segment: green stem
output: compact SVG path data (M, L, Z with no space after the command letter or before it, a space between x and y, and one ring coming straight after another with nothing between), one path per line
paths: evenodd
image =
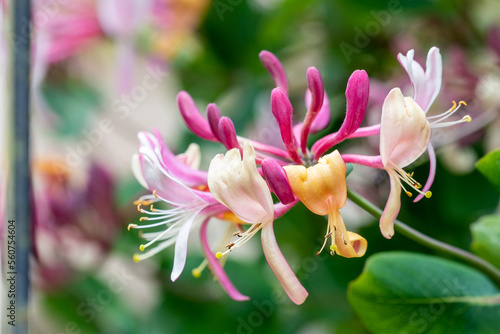
M488 276L500 287L500 271L490 263L479 257L471 253L459 248L453 246L432 238L397 220L395 222L395 230L410 239L428 248L450 255L467 263L483 272ZM382 210L377 207L360 195L349 188L347 191L347 197L359 206L378 219L381 218Z

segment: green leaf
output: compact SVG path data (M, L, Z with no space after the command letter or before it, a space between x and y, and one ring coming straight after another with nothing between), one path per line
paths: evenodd
M99 93L92 87L82 82L74 80L68 80L61 83L44 83L41 90L44 100L53 113L56 115L55 129L60 136L71 136L77 134L82 131L88 123L92 113L96 111L101 101Z
M402 252L391 252L376 254L368 259L363 273L349 286L348 296L349 302L366 327L374 333L497 333L500 326L500 293L496 286L483 274L467 266L433 256Z
M495 150L489 153L479 160L476 164L476 168L494 185L498 192L500 192L500 149Z
M472 251L479 256L488 261L500 269L500 216L496 215L487 215L489 216L484 216L471 226L473 240L471 246Z

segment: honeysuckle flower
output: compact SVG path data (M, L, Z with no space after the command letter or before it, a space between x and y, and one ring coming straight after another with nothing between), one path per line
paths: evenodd
M149 250L143 253L134 255L134 260L139 261L148 258L166 248L175 244L175 256L171 278L174 282L183 271L186 259L189 234L193 225L198 224L211 215L211 211L218 203L209 193L191 188L180 179L186 177L185 173L181 174L170 168L174 164L164 165L165 148L162 151L162 143L152 135L140 132L139 136L141 143L138 155L134 157L132 168L139 182L150 190L152 194L143 196L136 203L140 212L148 215L141 218L141 221L155 222L144 225L129 224L129 229L148 229L158 227L165 227L165 230L159 232L143 233L142 237L149 242L140 246L141 251ZM155 209L152 204L160 201L171 205L173 209ZM141 207L149 205L149 210ZM190 168L186 164L185 169Z
M327 242L328 238L331 238L331 244L330 248L332 255L336 253L344 257L359 257L364 255L367 247L367 242L364 238L357 234L346 230L344 222L338 210L344 206L347 198L346 177L346 166L339 152L337 150L320 158L316 165L306 168L305 166L293 165L282 167L285 169L292 191L308 209L319 215L328 215L328 225L323 246L319 252L323 249Z
M414 50L409 50L406 56L398 53L398 60L407 72L414 89L414 101L423 109L426 114L438 95L441 88L442 76L442 60L438 47L432 47L428 52L426 64L426 70L424 71L421 65L414 60ZM470 122L471 118L467 115L458 121L450 122L442 122L457 111L461 106L466 104L461 100L458 105L454 102L452 108L438 115L427 117L431 122L431 128L445 127L465 122ZM436 169L436 158L433 145L429 142L427 149L429 154L430 168L429 176L423 188L424 193L429 190L434 180ZM415 198L415 202L420 200L424 196L421 194Z
M402 169L413 162L423 154L428 146L430 138L430 126L421 107L411 97L404 97L399 88L394 88L388 95L384 103L382 113L380 136L380 155L384 169L389 173L391 188L388 200L380 220L380 227L383 235L387 238L391 238L394 233L393 225L400 208L400 199L401 187L411 197L411 193L402 185L402 180L423 196L427 197L431 197L431 192L427 190L419 190L420 184L416 181Z
M231 210L239 219L252 225L246 231L238 234L239 239L228 246L228 250L223 253L216 253L219 258L245 243L262 229L261 238L265 257L287 294L294 303L299 304L304 302L308 294L298 280L282 254L276 241L273 229L274 213L274 207L270 191L266 183L257 170L255 159L255 152L249 141L244 141L243 146L243 157L238 149L231 149L225 155L219 154L211 162L208 173L208 184L210 191L217 200Z
M211 270L229 296L235 300L248 300L247 296L242 295L233 285L210 249L207 237L207 227L211 217L217 217L223 219L231 214L226 207L219 203L208 190L207 173L197 170L200 160L199 148L193 143L184 154L174 155L164 143L159 133L155 131L155 135L141 131L138 136L141 144L138 155L134 156L132 160L132 169L138 181L153 194L143 196L135 202L139 211L145 215L140 220L152 223L142 225L130 224L128 229L152 229L154 232L140 234L148 242L140 246L141 254L134 254L134 261L142 261L175 244L175 252L173 269L171 275L172 282L176 280L182 272L186 262L188 242L190 232L194 226L201 224L200 235L201 242L206 258L199 267L195 268L192 272L195 277L199 277L202 271L208 264ZM238 225L231 223L227 223L228 233L231 237ZM163 202L172 208L166 209L155 208L153 204Z
M429 191L420 190L421 185L402 169L418 159L425 151L429 143L431 127L421 107L410 97L404 97L399 88L393 88L387 96L383 104L380 128L380 156L370 157L351 154L342 155L344 161L356 163L377 168L385 169L389 175L391 187L389 197L380 220L380 228L383 236L390 239L394 233L393 225L400 209L400 196L402 187L408 196L412 196L411 192L406 189L403 182L415 191L428 198L433 194Z
M407 72L414 89L413 101L423 110L425 116L438 95L441 88L442 78L442 60L438 47L432 47L428 52L425 71L419 63L414 60L414 50L409 50L405 56L398 54L398 60ZM448 122L442 122L459 110L460 106L467 104L461 100L458 104L453 100L453 106L448 110L440 114L433 116L426 116L431 128L438 128L450 126L465 122L470 122L471 118L468 114L459 120ZM430 170L428 178L424 186L413 202L416 202L423 198L429 191L434 180L436 168L436 155L430 139L427 145L427 151L429 156ZM381 124L358 129L350 135L350 138L375 135L381 134Z

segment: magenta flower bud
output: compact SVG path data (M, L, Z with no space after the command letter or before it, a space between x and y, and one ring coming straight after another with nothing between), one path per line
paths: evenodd
M285 205L291 203L295 201L295 197L291 188L289 184L287 176L285 171L273 158L268 158L263 160L261 164L265 179L271 191L277 196L281 203Z
M194 133L203 139L213 141L217 141L217 138L213 134L211 130L210 126L207 120L201 115L189 93L182 91L177 95L177 101L179 109L184 120L189 129Z
M323 104L324 96L324 88L320 72L314 67L310 67L307 71L308 88L311 93L311 99L301 132L300 142L302 151L305 155L307 147L307 140L310 129L316 117L319 113Z
M288 85L287 76L282 64L276 56L272 53L268 51L262 50L259 55L261 62L271 75L275 83L276 87L282 88L288 96Z
M315 133L324 129L329 125L331 113L330 108L330 104L326 92L324 92L324 96L322 105L321 109L312 123L310 133ZM305 99L306 108L308 109L312 99L311 93L309 89L306 90Z
M221 142L226 148L228 150L235 148L241 149L237 139L236 132L232 120L228 117L221 117L218 126L219 135Z
M219 141L221 141L219 134L219 122L221 118L221 113L219 109L215 103L209 103L206 110L207 112L207 117L210 128L213 134L217 139Z
M297 152L295 143L295 139L293 135L292 128L292 117L293 109L291 104L284 90L280 88L276 88L272 90L271 97L271 109L274 116L277 121L280 131L283 142L288 153L291 159L297 163L302 164L301 160Z
M347 104L346 116L342 125L338 132L328 135L321 139L313 145L312 150L315 154L315 158L317 159L330 148L344 140L358 129L364 117L368 103L369 91L369 79L365 70L355 70L349 79L345 93Z

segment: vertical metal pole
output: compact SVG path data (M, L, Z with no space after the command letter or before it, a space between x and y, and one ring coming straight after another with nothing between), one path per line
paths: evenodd
M6 270L7 278L15 275L15 326L6 325L14 333L28 333L28 304L30 283L29 278L29 260L31 248L30 235L30 147L29 143L30 117L30 53L31 35L30 12L30 0L14 0L10 2L12 11L12 30L11 42L12 50L11 55L12 73L10 89L12 93L11 128L11 133L9 146L10 150L9 191L8 221L3 223L8 226L6 233L7 239L12 233L9 229L15 230L15 267L11 268L8 264ZM8 261L10 254L6 252ZM8 305L12 302L7 298ZM11 271L15 274L7 274Z

